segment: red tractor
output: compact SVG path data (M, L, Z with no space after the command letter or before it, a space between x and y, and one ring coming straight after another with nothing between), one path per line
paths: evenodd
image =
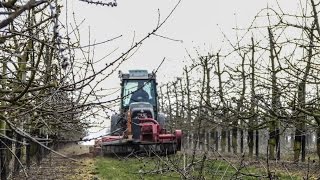
M96 153L101 152L105 155L115 154L146 153L169 154L175 153L181 149L182 130L176 130L172 133L167 132L165 128L165 115L159 112L158 103L158 99L156 77L155 73L149 73L145 70L130 70L128 74L118 73L121 80L121 102L120 113L112 116L111 121L111 135L100 138L95 142L94 149Z

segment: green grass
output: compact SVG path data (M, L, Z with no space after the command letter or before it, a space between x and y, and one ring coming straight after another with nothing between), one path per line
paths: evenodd
M264 177L268 175L265 169L258 168L256 167L252 167L248 166L243 168L239 168L239 165L235 165L236 169L237 168L241 170L237 173L237 172L233 167L224 161L218 160L210 160L206 162L206 163L204 171L205 177L208 179L238 179L253 180L258 179L255 175L259 176L263 175ZM272 174L281 179L287 180L297 180L302 178L300 176L300 178L293 175L291 177L288 173L278 171L278 172Z
M186 163L183 160L183 156L179 155L173 155L169 157L164 157L162 160L158 157L141 157L137 158L133 157L129 158L105 157L100 157L96 158L95 165L96 171L100 179L112 180L133 179L131 180L140 179L152 180L155 179L167 180L176 179L181 179L181 175L173 170L176 166L182 169L184 163L186 165L190 159L186 158ZM204 175L205 179L236 179L236 170L224 161L220 160L208 159L204 165L203 171L202 175ZM241 169L237 176L238 179L246 179L244 180L259 179L251 176L247 176L244 174L266 175L265 169L252 167L246 167ZM192 179L197 179L201 173L199 173L201 168L201 163L197 163L191 170L189 176ZM286 173L279 171L275 174L281 179L301 179L301 177L290 176ZM196 161L201 160L200 156ZM234 165L238 168L239 168L239 165Z
M108 157L100 157L96 159L95 164L96 168L99 178L109 180L115 180L130 179L128 180L141 179L151 180L156 179L166 180L175 179L180 179L180 176L176 173L168 172L161 174L156 174L152 173L152 174L147 173L156 169L163 168L157 161L152 158L141 158L139 159L135 158L119 159L115 157L114 158Z

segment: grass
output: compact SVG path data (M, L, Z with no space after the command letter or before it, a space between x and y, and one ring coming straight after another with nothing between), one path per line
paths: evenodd
M95 162L96 169L98 174L99 178L104 179L116 180L129 179L129 180L140 179L150 180L157 179L165 180L176 179L180 179L180 176L176 173L171 172L162 174L151 174L147 172L153 172L155 168L159 168L159 164L154 159L150 158L139 158L141 159L133 158L122 159L107 157L98 157Z
M254 176L260 176L262 175L266 177L267 173L265 169L250 166L242 167L244 168L239 168L239 164L234 166L239 169L240 169L238 172L228 163L224 161L218 160L210 160L206 162L206 166L204 170L205 172L205 177L208 179L236 179L236 176L238 180L239 179L254 180L259 178ZM302 179L298 177L293 175L291 177L288 173L284 172L278 171L275 173L271 173L280 179L289 180L295 180Z
M173 170L176 167L182 168L183 164L187 164L189 163L184 163L182 155L174 155L169 157L165 157L161 160L157 157L139 157L137 158L133 157L129 158L105 157L100 157L96 158L95 165L97 175L101 179L115 180L130 179L130 180L141 179L151 180L157 179L166 180L177 179L181 179L181 175ZM202 164L200 163L195 164L191 170L191 179L196 179L200 177L198 176L204 175L205 179L236 179L236 170L225 161L212 159L208 159L203 165L202 174L200 172ZM261 175L266 175L265 169L254 167L245 166L247 167L241 169L237 176L238 179L259 179L256 177L246 175L250 174ZM278 171L275 175L282 179L302 179L302 177L292 176L292 177L285 172ZM189 158L185 158L185 162L187 162ZM201 160L200 156L196 161ZM238 168L239 168L239 165L234 165Z

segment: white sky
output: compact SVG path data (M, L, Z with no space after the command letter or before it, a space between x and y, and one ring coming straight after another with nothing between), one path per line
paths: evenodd
M235 32L232 28L236 27L245 28L249 26L257 13L263 8L270 7L276 7L276 0L183 0L171 17L157 33L157 34L168 37L173 39L182 40L183 42L172 41L158 37L153 37L148 39L133 57L122 65L119 70L126 71L130 69L146 69L150 71L156 68L165 56L166 60L158 74L158 81L162 83L166 82L182 74L183 62L188 59L186 50L194 54L194 48L203 53L214 52L226 45L222 43L223 36L221 32L222 30L232 41L235 37ZM119 49L110 56L102 61L102 65L112 61L131 46L133 35L138 40L153 30L157 23L158 13L159 8L162 21L175 5L179 1L175 0L117 0L118 6L113 8L104 6L98 6L86 3L76 0L71 1L67 0L67 4L69 19L69 23L73 23L72 11L78 23L85 19L80 28L82 46L88 44L88 31L90 28L90 35L91 43L95 41L100 42L121 35L123 37L112 42L95 47L95 59L99 59L117 48ZM297 11L298 0L278 0L282 8ZM119 80L116 73L103 84L108 88L119 86ZM107 0L100 0L104 2L110 2Z
M235 31L231 29L237 25L243 28L248 27L259 10L266 7L275 5L276 0L183 0L172 16L157 34L179 40L183 40L183 43L172 41L158 37L153 37L148 39L134 56L119 69L126 71L129 69L146 69L151 70L156 68L164 57L167 58L158 75L159 82L165 82L174 77L181 75L184 60L186 60L186 50L192 53L194 48L204 52L214 52L221 48L223 36L221 30L231 39L235 37ZM116 48L120 48L109 58L105 59L103 63L110 62L129 47L135 34L136 40L138 40L152 30L157 25L158 9L160 10L161 18L164 19L178 1L176 0L117 0L118 6L113 8L104 6L91 5L77 0L68 1L69 18L69 22L73 21L70 13L74 12L78 23L85 20L80 27L81 31L82 45L88 44L88 30L90 27L91 35L91 42L95 41L100 42L121 35L124 37L111 43L97 46L95 50L95 58L99 59ZM282 8L298 6L296 1L288 0L278 0L283 4ZM120 82L116 79L109 79L115 82ZM108 2L108 0L103 1Z

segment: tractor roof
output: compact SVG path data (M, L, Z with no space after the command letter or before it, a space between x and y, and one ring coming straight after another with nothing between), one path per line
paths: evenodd
M119 71L119 77L121 80L126 79L156 79L156 77L155 73L151 72L153 73L148 73L148 71L146 70L129 70L129 73L121 73L123 72Z

